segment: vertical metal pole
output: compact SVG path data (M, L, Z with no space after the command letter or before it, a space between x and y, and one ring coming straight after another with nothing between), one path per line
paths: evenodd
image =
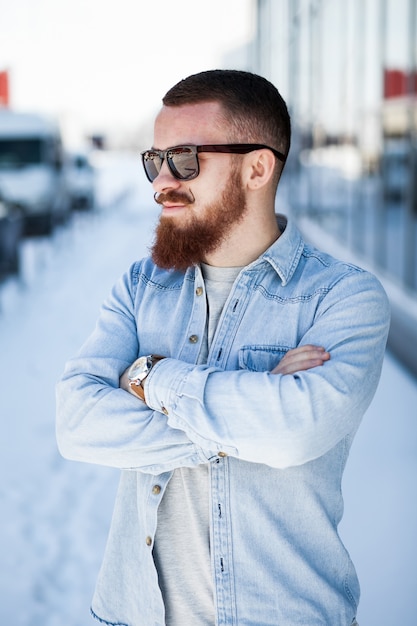
M253 63L254 71L261 74L261 39L262 35L261 18L261 0L256 0L255 3L255 10L254 8L256 22L255 39L253 48L254 54Z
M354 107L356 111L356 122L354 126L354 130L356 137L356 145L360 155L361 168L358 180L355 182L355 186L352 230L353 240L353 248L360 254L364 254L365 225L366 223L364 212L366 211L366 206L364 200L364 194L367 174L364 170L363 165L363 158L362 129L364 124L365 102L364 94L365 92L365 70L364 65L366 61L366 48L365 43L367 20L367 0L357 0L355 4L354 31L358 45L354 47L355 63L354 81L356 84L356 89L357 95Z
M386 226L386 209L385 188L382 169L380 167L380 192L378 206L374 208L375 222L374 257L376 264L383 268L386 266L386 236L385 232ZM387 21L387 0L380 0L379 31L379 49L380 69L381 77L383 76L386 62L386 43L387 35L386 31ZM382 140L382 153L380 157L381 166L383 161L385 149L385 132L383 116L384 100L383 84L380 95L381 99L380 129Z
M345 111L343 118L345 122L340 123L340 133L342 137L343 146L346 144L349 133L349 108L350 104L349 99L349 24L349 4L343 0L338 2L339 19L340 53L341 51L340 64L340 70L342 79L339 84L340 92L339 94L341 111ZM337 210L336 235L343 241L349 241L348 233L350 204L350 195L347 183L342 176L339 176L337 182L338 195Z
M289 83L289 108L293 124L293 136L292 140L293 150L293 157L291 161L289 195L289 203L292 207L294 212L297 213L300 205L299 198L297 197L300 192L299 142L299 135L297 125L298 74L299 66L297 14L298 12L298 0L288 0L289 55L288 53L289 73L288 81Z
M322 21L323 5L322 0L316 0L316 5L315 26L313 35L315 38L315 44L314 48L315 52L314 90L315 137L314 146L319 148L323 146L323 121L320 112L322 107L320 106L323 95L323 78L322 73L323 69L322 62L322 38L323 34L322 25ZM322 207L323 201L323 175L317 178L316 192L318 205Z
M416 180L417 168L417 130L415 124L414 114L416 108L415 89L415 78L417 66L416 51L416 20L417 16L416 5L416 0L409 0L409 25L408 40L409 58L408 95L408 125L409 147L409 166L408 170L409 178L406 199L404 227L404 280L406 287L413 289L417 288L416 281L416 262L417 258L416 251L416 235L417 221L416 217L417 197L417 184Z
M308 9L306 13L308 40L308 71L307 75L308 85L308 90L309 112L307 116L308 133L311 143L309 147L313 151L315 147L313 134L315 118L314 103L314 87L313 89L315 67L314 66L314 31L313 27L314 19L314 0L308 0ZM308 174L307 181L308 189L307 193L308 211L309 216L315 218L317 215L317 202L315 196L315 185L314 187L315 177L312 168L308 168Z

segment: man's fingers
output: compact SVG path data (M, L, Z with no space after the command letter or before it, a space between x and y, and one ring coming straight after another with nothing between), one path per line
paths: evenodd
M311 368L323 365L323 363L330 359L330 355L322 346L304 345L287 352L278 365L273 369L271 373L276 374L292 374L298 371L304 371Z

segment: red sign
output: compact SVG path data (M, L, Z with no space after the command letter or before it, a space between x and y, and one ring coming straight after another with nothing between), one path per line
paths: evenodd
M415 95L417 92L417 75L415 72L411 74L402 70L394 69L384 69L384 98L386 99L405 96L408 95Z
M0 71L0 106L6 107L10 105L9 98L9 77L7 71Z

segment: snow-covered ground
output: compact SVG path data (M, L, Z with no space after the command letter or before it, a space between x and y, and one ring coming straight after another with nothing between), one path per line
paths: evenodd
M116 470L64 461L56 449L54 426L55 410L54 386L68 357L74 354L93 327L101 303L114 282L132 261L146 253L157 214L150 185L143 180L139 160L112 158L99 163L98 192L100 209L90 214L79 214L50 238L24 242L22 249L23 272L19 281L12 280L0 287L0 476L0 622L8 626L89 626L89 605L107 534L118 478ZM346 510L341 533L357 567L362 587L362 601L358 618L361 626L414 626L417 622L417 523L416 488L417 466L417 383L387 354L380 387L354 443L344 482Z

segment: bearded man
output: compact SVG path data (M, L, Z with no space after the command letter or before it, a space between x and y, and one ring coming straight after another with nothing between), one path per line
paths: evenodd
M339 261L305 243L292 220L275 213L275 194L290 147L290 120L284 100L270 81L250 73L231 70L214 70L187 77L167 92L155 122L153 147L142 152L142 163L162 211L150 257L137 262L115 286L103 307L98 324L76 358L70 360L58 386L57 434L60 450L66 458L117 467L122 473L111 529L91 611L101 623L134 626L331 626L355 625L360 590L354 567L337 531L342 514L341 478L353 437L374 394L379 379L389 324L387 297L375 277L357 267Z

